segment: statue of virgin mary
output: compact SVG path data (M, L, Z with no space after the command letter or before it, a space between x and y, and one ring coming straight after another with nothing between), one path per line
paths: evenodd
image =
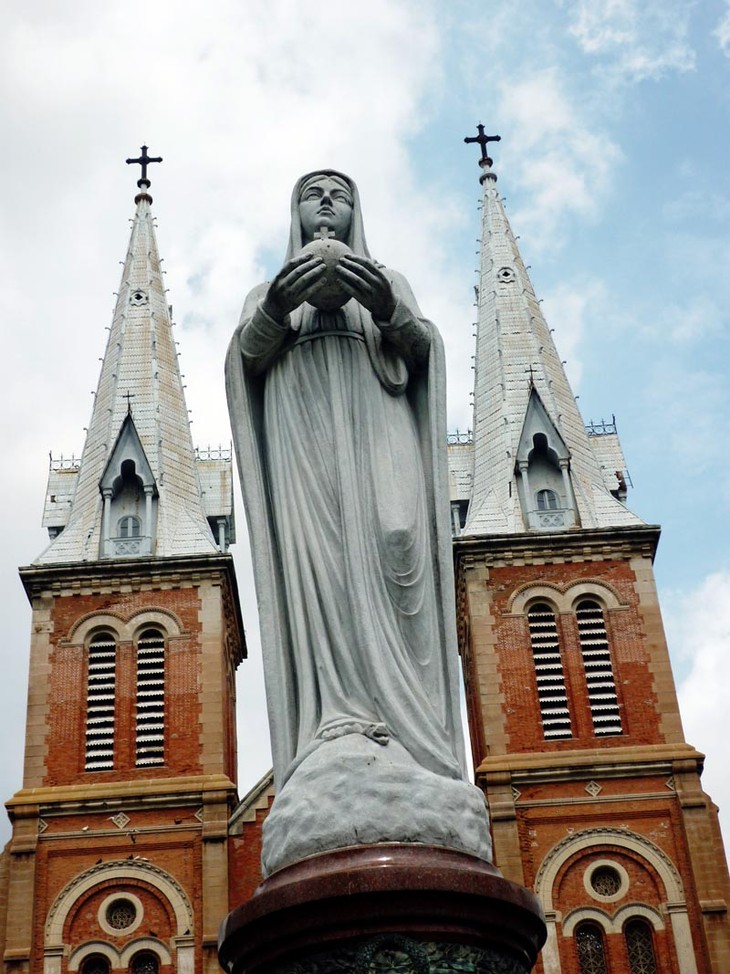
M364 842L411 841L454 847L488 858L487 818L481 793L466 781L458 692L458 669L446 458L444 357L438 331L421 313L406 279L372 260L367 248L357 187L349 177L330 169L302 176L292 192L290 241L282 270L270 281L251 290L229 349L226 366L227 392L253 555L277 796L264 833L264 867L267 872L312 853ZM308 246L319 232L348 246L333 272L345 303L333 310L319 310L318 292L332 285L332 274L321 257ZM417 809L418 803L437 804L425 814ZM453 822L455 804L462 808Z

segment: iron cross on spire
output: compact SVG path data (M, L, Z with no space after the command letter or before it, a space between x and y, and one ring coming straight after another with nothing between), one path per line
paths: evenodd
M135 394L133 394L128 391L123 395L123 398L126 398L127 402L128 415L132 415L131 400L133 398L135 398Z
M141 177L137 183L138 187L142 188L143 184L149 187L150 181L147 175L147 165L150 163L159 163L163 161L161 157L148 157L148 145L141 145L141 156L135 159L129 158L125 160L127 164L141 164Z
M501 141L501 136L497 135L493 136L485 135L483 123L477 124L478 135L475 137L464 137L464 143L477 143L480 145L482 154L479 162L491 166L494 162L489 156L487 152L487 147L490 142L496 142Z

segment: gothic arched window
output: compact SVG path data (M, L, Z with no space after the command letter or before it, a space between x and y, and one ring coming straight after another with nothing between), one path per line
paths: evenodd
M628 921L624 928L624 934L629 963L630 974L657 974L657 968L651 926L643 919L635 918Z
M540 511L557 510L559 506L557 493L555 491L548 489L542 489L537 492L536 498L537 502L537 509Z
M599 926L593 923L582 923L576 928L575 936L580 974L608 974L604 944L602 932Z
M86 724L85 729L85 770L90 771L108 770L113 768L114 759L115 703L116 677L116 638L110 633L98 633L91 637L88 647Z
M577 625L594 733L597 737L622 734L622 724L603 610L597 601L590 599L582 599L576 607Z
M527 615L537 683L537 689L544 736L547 739L571 738L572 732L559 638L555 614L550 605L546 603L535 603L529 609Z
M110 965L108 959L102 955L98 954L94 954L84 959L81 969L81 974L110 974Z
M145 629L137 641L136 734L135 762L138 767L143 766L160 765L164 763L165 713L165 641L163 633L157 629Z

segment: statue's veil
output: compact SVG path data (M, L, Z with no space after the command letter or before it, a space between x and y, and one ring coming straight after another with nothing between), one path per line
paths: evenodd
M303 244L302 230L299 212L299 203L304 185L310 182L314 177L324 176L341 183L350 192L353 202L353 210L348 239L344 241L356 255L371 258L366 242L359 193L355 182L348 176L335 170L324 169L313 171L302 176L294 186L291 199L291 223L289 240L285 260L289 260L301 251Z

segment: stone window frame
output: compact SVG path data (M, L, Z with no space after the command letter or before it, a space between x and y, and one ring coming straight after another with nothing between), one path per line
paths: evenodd
M134 932L141 925L144 914L144 908L141 900L134 893L126 891L115 891L103 899L97 912L97 921L104 932L115 937L126 936ZM136 914L135 918L130 925L120 930L111 926L107 920L107 912L112 905L119 900L129 900L135 908Z
M624 867L614 859L603 858L591 861L583 873L583 883L587 893L598 902L607 903L613 903L624 897L628 892L630 884L628 873ZM620 882L619 888L616 893L607 896L599 893L592 887L591 880L594 872L601 868L611 868L618 874Z

